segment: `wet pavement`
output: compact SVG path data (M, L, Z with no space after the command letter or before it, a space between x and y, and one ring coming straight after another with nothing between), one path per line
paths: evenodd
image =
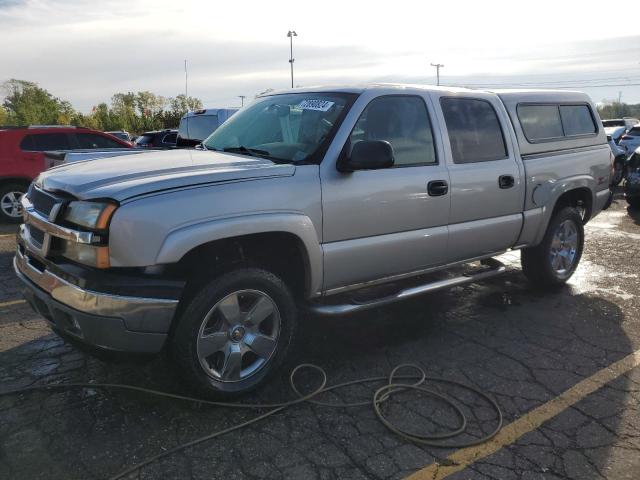
M629 212L621 199L587 225L585 250L579 270L564 290L550 295L533 291L519 270L517 252L504 255L510 269L506 274L485 283L460 287L383 309L337 319L303 318L304 328L288 370L248 400L266 402L292 398L286 381L291 367L301 361L318 364L328 371L330 383L386 374L397 364L417 363L430 375L460 381L484 390L498 400L508 425L585 379L640 348L640 212ZM0 479L106 479L129 466L188 441L265 413L197 405L138 393L92 389L0 396ZM370 407L331 408L304 403L240 431L234 432L155 462L127 478L208 479L280 478L293 479L401 479L449 455L455 449L424 447L406 441L383 427ZM640 479L640 367L627 372L514 442L450 475L450 479ZM173 371L162 358L106 363L87 355L62 341L23 303L11 303L21 297L12 269L13 227L0 226L0 392L26 386L59 382L97 382L122 383L181 393L180 372ZM385 413L399 425L416 431L433 432L455 427L457 419L450 408L427 397L407 391L385 406ZM442 390L458 399L471 424L465 440L491 430L496 418L486 402L453 386ZM355 387L326 396L334 402L370 399L371 389ZM302 386L313 389L313 375L304 375Z

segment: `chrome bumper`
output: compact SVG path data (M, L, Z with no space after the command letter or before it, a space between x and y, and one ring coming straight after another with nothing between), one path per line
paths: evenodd
M131 330L144 331L167 332L178 304L178 300L132 297L107 294L83 289L66 281L46 269L41 271L30 263L28 253L23 254L18 247L14 260L14 268L17 274L27 285L32 284L45 292L53 299L73 309L90 315L119 318L123 320L126 327Z

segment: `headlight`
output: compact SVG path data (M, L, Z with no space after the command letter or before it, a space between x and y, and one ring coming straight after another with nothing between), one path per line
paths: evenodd
M94 230L105 230L108 226L110 220L113 213L117 208L115 204L105 202L73 201L68 204L64 216L65 220L76 225L88 228Z

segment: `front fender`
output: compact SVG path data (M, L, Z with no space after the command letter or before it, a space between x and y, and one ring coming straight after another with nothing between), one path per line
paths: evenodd
M320 294L322 287L322 270L323 260L322 251L316 230L310 218L302 214L292 213L263 213L229 218L209 220L201 223L185 226L171 231L164 240L156 256L155 264L168 264L178 262L186 253L199 246L213 241L253 234L282 232L295 235L302 243L306 251L308 266L309 285L311 295Z

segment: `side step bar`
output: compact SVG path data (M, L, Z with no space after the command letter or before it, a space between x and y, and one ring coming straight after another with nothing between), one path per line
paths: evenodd
M354 302L350 303L336 304L310 303L307 307L310 312L320 315L331 316L335 316L368 310L416 296L483 280L502 274L506 271L506 266L494 258L490 258L482 261L482 264L491 268L474 274L464 275L443 280L435 281L412 287L401 290L393 294L365 302L360 303Z

